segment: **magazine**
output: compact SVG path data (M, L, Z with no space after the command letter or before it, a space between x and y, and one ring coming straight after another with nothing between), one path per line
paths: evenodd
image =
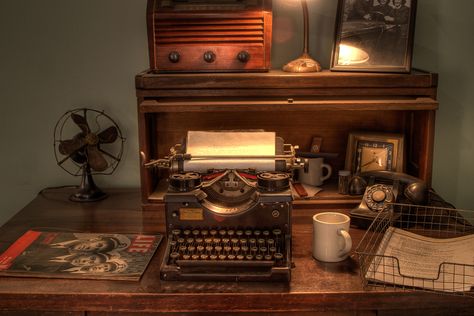
M0 275L27 277L67 278L89 279L134 280L139 280L160 243L163 235L113 234L79 233L29 230L19 238L4 252L0 256Z

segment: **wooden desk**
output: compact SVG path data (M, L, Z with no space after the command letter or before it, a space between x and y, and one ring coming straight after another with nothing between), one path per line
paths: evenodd
M47 315L86 315L116 315L120 312L128 315L133 312L146 313L193 313L201 311L227 313L234 312L261 312L284 315L293 312L299 315L304 314L345 315L374 314L381 315L416 314L422 310L424 314L472 315L474 308L474 298L440 295L420 292L364 291L359 278L357 261L354 255L344 262L333 264L320 263L311 258L311 215L318 211L312 209L295 209L294 213L293 258L295 266L292 272L292 279L289 284L275 283L161 282L159 276L159 270L164 248L163 242L140 282L121 281L49 279L0 277L0 315L25 315L27 311L48 311ZM27 230L33 228L56 228L60 230L92 232L141 232L148 233L163 232L163 212L140 211L140 194L138 189L108 190L111 196L104 201L88 204L69 203L67 190L48 191L38 197L0 229L0 251L4 251L7 247ZM356 246L364 232L353 228L351 233Z

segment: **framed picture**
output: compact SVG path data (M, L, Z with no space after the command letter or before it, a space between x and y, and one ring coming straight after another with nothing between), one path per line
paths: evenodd
M400 134L372 133L355 132L349 134L347 148L345 166L346 170L350 170L354 174L370 171L381 170L385 170L399 172L404 172L404 136Z
M338 71L394 72L405 73L410 72L411 66L417 0L339 0L336 27L336 32L331 64L331 70Z

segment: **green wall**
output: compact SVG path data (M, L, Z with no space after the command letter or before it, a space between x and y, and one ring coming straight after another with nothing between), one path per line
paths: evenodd
M134 86L134 75L148 67L145 17L146 1L142 0L22 0L0 0L0 141L1 147L0 170L2 177L0 184L0 223L4 222L29 201L44 187L78 183L79 178L73 178L56 166L53 151L53 131L56 120L69 109L84 106L102 109L117 120L127 138L123 162L112 177L96 177L96 182L101 186L137 187L139 183L136 104ZM474 131L474 79L472 74L474 42L471 33L474 28L474 0L419 0L413 66L440 73L439 97L441 104L437 119L436 141L434 161L434 186L447 199L461 208L474 209L474 194L469 191L474 185L473 139ZM301 10L298 1L274 0L274 37L272 59L273 67L278 68L301 53ZM337 0L309 0L311 20L310 53L327 68L330 60Z

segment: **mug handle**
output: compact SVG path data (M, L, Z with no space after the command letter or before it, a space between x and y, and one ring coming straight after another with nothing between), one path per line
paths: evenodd
M351 237L347 231L343 229L339 229L338 231L338 235L342 236L344 239L344 249L341 249L340 252L340 256L344 256L350 252L352 248L352 241Z
M327 171L327 172L326 176L321 177L321 180L322 182L330 178L332 174L332 167L328 164L324 164L324 162L321 166L321 168L326 169Z

